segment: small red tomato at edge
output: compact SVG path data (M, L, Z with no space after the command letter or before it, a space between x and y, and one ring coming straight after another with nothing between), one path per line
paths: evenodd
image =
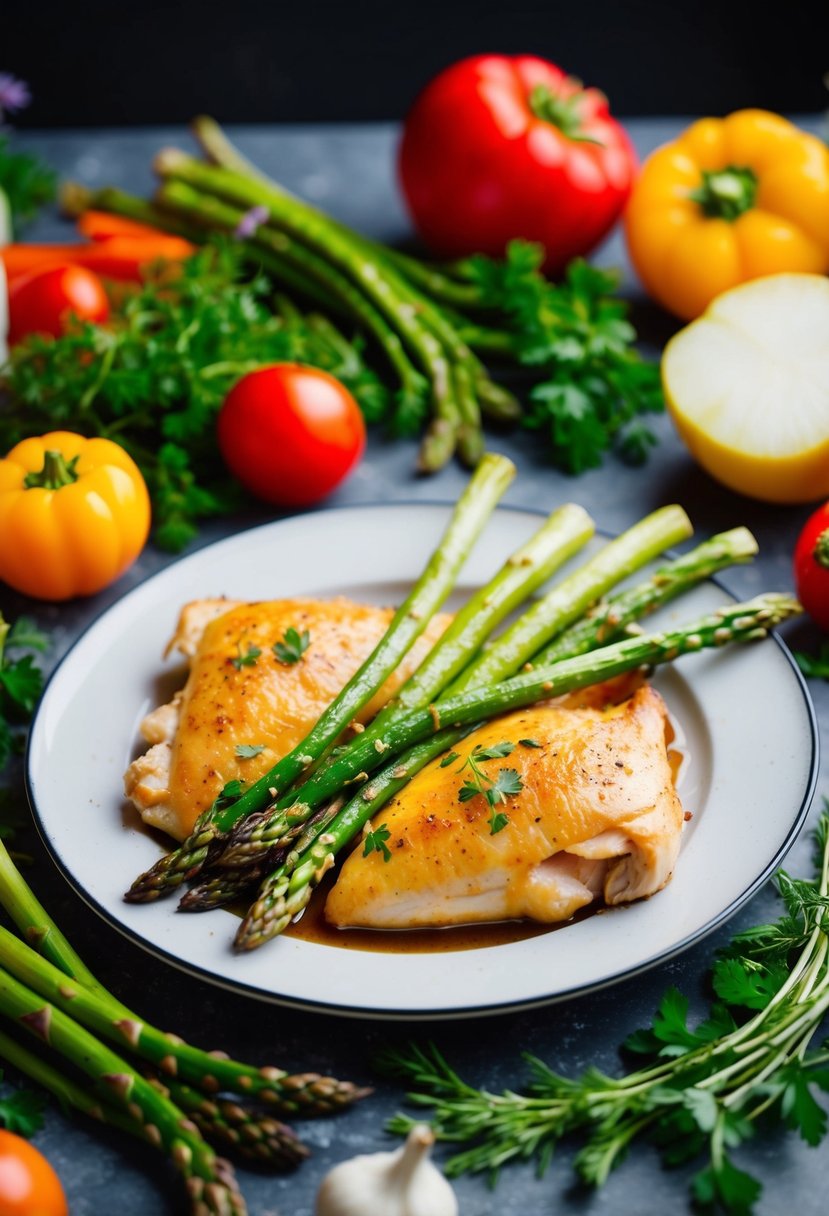
M229 393L221 409L217 426L219 448L229 469L252 494L269 503L281 506L309 506L329 495L354 468L365 448L365 426L361 410L350 392L331 374L311 367L286 363L264 367L243 376Z
M9 345L13 346L30 334L48 335L58 337L65 332L70 317L75 316L81 320L96 323L106 322L109 317L109 302L101 280L92 272L80 266L63 265L32 273L12 282L9 289Z
M795 548L794 561L794 573L798 599L806 611L820 628L829 633L829 501L808 519L801 532Z
M480 55L461 60L438 74L419 95L405 121L399 161L400 179L413 222L425 244L440 257L460 257L477 251L498 258L513 237L537 242L545 247L545 270L554 274L575 256L588 253L611 229L627 200L637 168L635 152L625 129L611 116L606 97L596 89L586 88L549 61L528 55Z
M21 1137L2 1129L0 1133L0 1216L68 1216L68 1207L64 1192L57 1175L47 1160L36 1148Z

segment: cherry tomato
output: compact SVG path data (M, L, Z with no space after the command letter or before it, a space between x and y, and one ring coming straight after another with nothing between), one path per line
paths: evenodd
M50 1164L36 1148L23 1138L4 1130L0 1130L0 1216L68 1216L68 1207L65 1195L57 1175Z
M794 573L798 599L818 626L829 633L829 501L808 519L802 530L796 545L794 557Z
M587 253L606 235L620 214L630 191L637 164L633 147L623 127L610 116L607 99L595 89L585 89L554 64L533 56L480 55L462 60L441 72L418 97L405 122L399 165L402 185L414 224L425 243L440 256L457 257L477 251L498 257L512 238L524 238L545 246L545 270L555 272L574 256Z
M93 272L79 266L61 265L24 276L12 283L9 290L9 310L10 314L9 345L14 345L30 334L35 333L57 337L65 332L68 320L73 315L83 320L98 323L105 322L109 316L109 302L101 280Z
M279 506L307 506L324 498L347 476L361 456L365 445L365 426L359 406L345 387L335 377L315 368L286 363L263 367L244 376L228 394L218 417L218 442L223 458L233 474L258 498Z

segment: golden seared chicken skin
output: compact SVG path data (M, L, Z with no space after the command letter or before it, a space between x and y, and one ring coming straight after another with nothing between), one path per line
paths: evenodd
M231 780L255 781L303 739L323 711L371 653L389 626L393 610L362 605L342 597L327 600L304 598L253 603L219 600L196 601L184 607L168 650L177 649L191 661L187 684L171 701L147 714L140 729L150 748L130 765L125 775L125 791L146 822L181 840L188 835L197 817ZM416 668L451 619L447 614L434 617L399 667L358 718L367 722ZM308 645L296 663L282 662L273 649L291 629L308 634ZM256 754L238 755L240 744Z
M599 897L613 905L653 894L669 881L678 855L684 811L674 787L666 740L667 710L660 695L646 684L624 702L606 707L552 703L509 714L483 726L456 746L457 758L448 764L436 760L422 770L378 816L371 829L386 825L389 861L379 852L356 848L347 859L326 901L326 918L336 926L387 929L446 926L526 917L548 923L566 920ZM505 769L515 774L502 783L515 791L491 807L483 793L462 801L458 794L472 773L467 761L474 749L492 750L505 741L515 745L507 756L477 761L484 789ZM493 813L505 815L507 820L493 832Z

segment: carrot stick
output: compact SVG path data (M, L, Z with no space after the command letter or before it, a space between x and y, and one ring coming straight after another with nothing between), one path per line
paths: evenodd
M122 280L141 280L141 267L160 259L175 261L188 257L196 250L192 244L178 237L161 234L152 239L141 237L114 236L104 241L84 244L44 245L11 244L0 248L0 258L4 265L9 283L18 277L61 264L71 264L85 267L105 277Z
M122 237L137 239L157 240L159 238L165 239L167 235L157 228L131 219L95 209L90 209L81 214L77 220L76 226L79 233L89 241L100 242Z

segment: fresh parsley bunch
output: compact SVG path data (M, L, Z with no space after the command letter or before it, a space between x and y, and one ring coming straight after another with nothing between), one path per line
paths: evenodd
M434 1046L386 1052L378 1062L384 1071L405 1081L413 1105L434 1110L433 1123L438 1139L465 1146L444 1165L448 1175L486 1171L494 1182L502 1165L534 1158L543 1173L559 1140L574 1133L584 1142L574 1161L582 1180L600 1187L637 1137L649 1138L669 1166L704 1159L691 1184L695 1201L703 1209L748 1216L762 1192L761 1183L734 1163L733 1152L763 1125L782 1125L796 1131L812 1147L822 1142L827 1130L827 1112L815 1094L829 1089L829 1040L813 1043L829 1007L829 801L816 828L815 874L800 880L781 870L775 880L785 911L777 921L738 933L716 959L711 976L715 997L707 1017L695 1026L688 1026L688 999L673 988L665 994L649 1027L628 1037L625 1049L648 1058L644 1067L617 1079L592 1069L571 1080L528 1055L531 1080L526 1090L497 1094L479 1090L459 1078ZM415 1120L400 1114L391 1121L390 1129L404 1135Z
M0 379L6 402L0 406L0 445L5 450L26 436L63 428L115 439L134 457L147 481L153 502L156 542L168 550L179 551L193 538L200 519L232 510L240 495L226 475L214 437L215 418L228 391L244 373L271 362L294 361L320 367L344 381L370 417L383 411L386 390L364 363L358 346L349 343L332 325L274 298L268 279L245 271L239 249L226 242L206 247L178 267L155 267L140 288L123 294L111 326L81 325L57 340L32 337L14 349Z
M618 287L618 275L592 266L580 258L570 263L561 283L550 282L539 272L544 253L540 247L523 241L512 241L502 262L478 256L467 260L470 276L479 286L487 305L505 313L516 336L515 352L520 363L533 370L539 380L531 390L523 425L547 432L553 463L574 475L601 464L604 453L614 448L628 463L641 464L657 440L640 416L664 410L658 365L644 360L633 346L637 334L627 319L628 304L614 294Z

